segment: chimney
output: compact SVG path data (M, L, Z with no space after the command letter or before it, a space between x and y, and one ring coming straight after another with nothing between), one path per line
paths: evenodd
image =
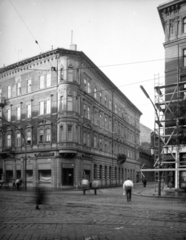
M77 45L75 44L71 44L70 46L70 50L78 51L77 50Z

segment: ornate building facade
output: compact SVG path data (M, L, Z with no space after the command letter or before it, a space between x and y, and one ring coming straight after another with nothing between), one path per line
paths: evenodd
M164 153L166 154L165 159L163 162L165 168L175 169L175 171L171 171L166 174L169 176L168 185L177 189L184 186L186 187L186 111L185 105L186 93L186 4L185 0L173 0L159 6L158 10L162 24L165 36L164 48L165 48L165 86L156 86L155 89L157 92L157 99L156 106L158 107L161 117L161 128L163 128L163 141L165 149Z
M82 52L76 50L76 45L72 45L70 50L58 48L0 69L1 108L0 135L0 170L7 182L17 178L27 179L27 186L35 186L37 182L52 188L59 188L70 186L79 188L82 178L88 178L90 182L94 179L100 179L102 186L110 186L120 184L129 176L135 182L140 170L139 161L139 140L140 130L139 125L141 113L93 62Z

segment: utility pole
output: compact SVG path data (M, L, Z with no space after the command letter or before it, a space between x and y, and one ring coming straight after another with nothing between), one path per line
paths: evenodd
M156 107L148 94L142 85L140 85L140 87L143 92L148 99L149 99L153 106L155 110L155 111L158 121L157 120L158 126L158 156L159 164L159 168L161 168L161 154L160 150L161 152L160 139L160 122L158 113ZM158 196L161 196L161 173L159 170L158 175Z

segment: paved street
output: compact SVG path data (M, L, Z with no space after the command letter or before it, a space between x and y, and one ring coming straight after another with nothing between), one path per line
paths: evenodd
M30 190L26 192L13 190L0 190L0 239L23 240L33 240L40 239L53 240L68 239L72 240L76 239L80 240L102 239L117 240L124 239L131 240L141 239L145 240L152 239L179 239L186 240L186 203L184 198L162 198L136 195L145 191L140 183L135 188L133 197L131 203L127 203L125 196L122 196L122 188L116 188L99 190L97 195L94 195L92 190L84 196L81 191L69 190L48 191L47 204L41 206L41 210L35 210L34 197L34 192ZM151 184L147 186L146 192L154 187Z

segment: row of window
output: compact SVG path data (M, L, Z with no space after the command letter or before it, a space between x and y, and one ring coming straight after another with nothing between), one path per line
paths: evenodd
M124 119L132 125L135 126L135 117L132 117L134 116L128 114L126 110L123 110L115 104L114 107L114 112L119 116ZM106 97L105 95L103 100L102 91L99 91L99 95L97 90L96 86L93 91L93 93L94 98L100 101L100 103L102 103L111 110L112 110L112 101L107 99L107 95ZM90 94L92 93L91 90L91 86L90 81L89 81L86 79L84 79L84 87L85 91L89 93Z
M47 73L46 75L41 75L39 78L39 85L40 89L43 89L51 86L51 73ZM16 96L18 96L22 94L22 85L21 81L20 81L16 83ZM26 93L31 93L32 91L32 81L33 80L29 79L27 81L26 89ZM8 85L8 98L11 98L12 96L12 91L15 89L10 85Z
M111 166L107 166L107 165L104 166L95 164L94 167L93 174L94 172L94 179L101 179L99 180L107 179L111 180L112 168ZM126 177L130 177L131 180L135 180L135 171L134 169L130 169L119 167L114 167L114 179L118 180L116 179L123 180L128 178Z
M51 143L51 129L49 128L45 128L47 129L39 129L38 132L38 143ZM17 131L15 134L15 147L20 147L24 146L24 141L20 131ZM32 141L33 137L32 135L32 131L26 131L25 135L26 145L32 145ZM12 147L12 136L11 132L7 133L6 136L5 143L8 148ZM0 146L2 146L2 136L0 133Z
M50 114L51 114L51 100L49 99L45 101L40 101L39 104L39 115ZM30 103L26 105L26 116L27 118L31 118L32 116L32 107L31 103ZM21 120L22 109L20 105L18 107L17 105L16 112L16 120ZM13 109L9 108L7 110L7 121L9 121L9 123L12 119L12 110Z
M112 139L110 139L100 135L101 136L98 136L94 134L92 140L90 133L88 132L84 132L83 135L83 145L90 147L94 147L96 149L110 153L112 153L112 147L113 149L113 153L116 154L124 154L128 157L134 159L135 159L135 150L134 150L130 148L125 146L124 144L114 141L113 148L112 145ZM93 139L93 143L92 145L92 141Z

